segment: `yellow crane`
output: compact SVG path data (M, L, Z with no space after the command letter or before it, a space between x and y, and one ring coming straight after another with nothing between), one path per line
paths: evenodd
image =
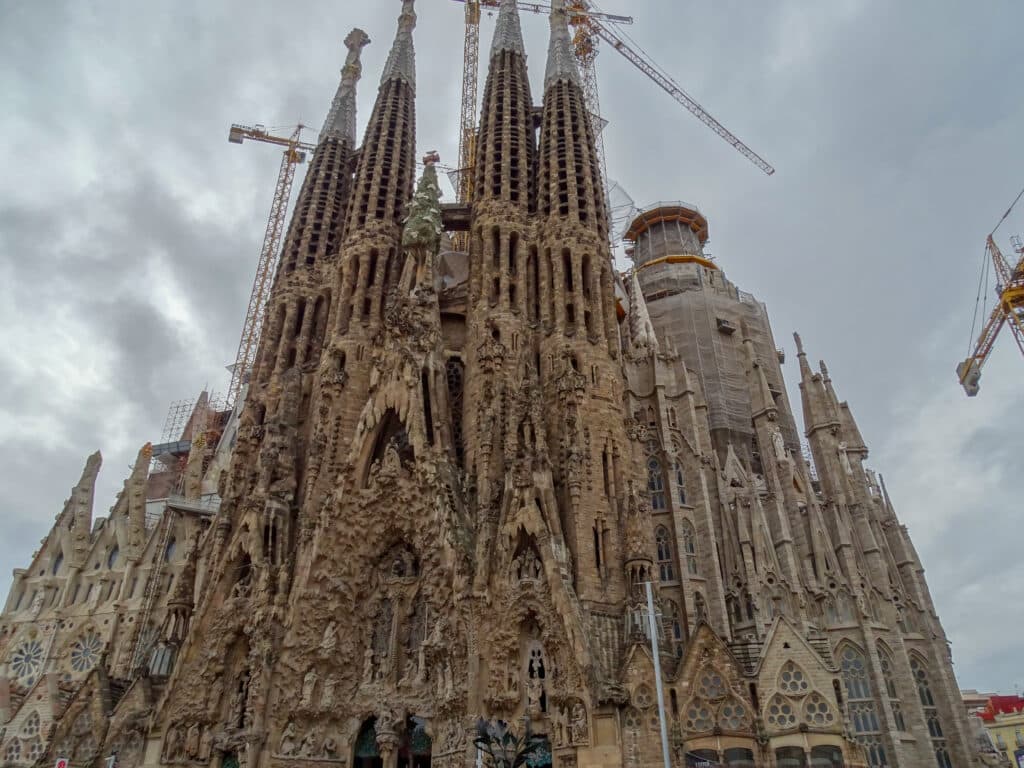
M228 142L240 144L247 140L262 142L284 147L279 173L235 362L231 367L231 381L227 397L227 407L233 406L255 362L265 311L278 261L282 235L296 167L305 161L307 152L314 151L317 145L301 141L301 132L306 126L298 124L288 136L272 134L260 123L253 126L231 124Z
M981 371L991 352L998 336L1004 326L1008 326L1023 356L1024 354L1024 246L1019 236L1013 236L1010 241L1017 256L1016 263L1011 266L998 247L993 237L994 231L986 240L986 258L983 263L982 278L979 282L979 300L987 278L989 261L994 269L996 278L995 291L997 300L967 358L956 367L957 374L960 382L968 396L976 396L979 392ZM1007 217L1012 209L1012 204L1000 223ZM976 301L975 323L979 314Z
M567 0L566 7L570 23L574 30L574 47L581 71L588 108L595 120L601 121L595 65L599 40L604 41L766 174L772 175L776 170L712 116L634 43L627 41L626 37L613 30L612 25L632 24L632 17L602 13L591 0ZM472 197L472 168L475 154L476 110L478 87L480 13L482 8L498 8L501 0L455 0L465 3L465 35L459 154L460 169L457 190L460 202L468 202ZM550 13L550 3L517 2L518 9L535 13ZM595 129L600 166L605 167L600 124Z

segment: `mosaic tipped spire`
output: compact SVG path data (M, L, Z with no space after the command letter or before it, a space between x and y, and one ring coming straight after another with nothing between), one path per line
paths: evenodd
M371 42L369 37L362 29L354 28L345 39L344 43L348 50L348 54L341 72L341 81L319 137L320 142L330 136L354 145L356 140L356 85L361 76L362 70L360 58L362 49Z
M490 53L491 58L507 50L525 57L525 47L523 41L520 20L516 0L501 0L498 18L496 25Z
M404 80L411 88L415 90L415 57L412 33L416 25L417 18L414 8L414 0L403 0L402 9L398 21L398 30L383 71L381 81L382 85L390 80Z
M580 77L576 62L568 27L568 18L563 0L552 0L550 18L550 25L551 29L545 78L545 89L560 81L569 81L581 86Z
M443 229L440 201L441 193L435 166L440 159L436 152L431 152L424 157L424 170L409 207L409 213L404 225L402 244L407 247L422 246L435 254L438 249Z

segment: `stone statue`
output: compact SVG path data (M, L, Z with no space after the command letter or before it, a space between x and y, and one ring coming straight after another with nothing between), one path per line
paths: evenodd
M316 684L319 678L315 670L311 667L304 676L302 687L301 706L306 707L311 707Z
M783 438L780 431L776 429L771 432L771 438L777 460L782 461L786 458L786 450Z
M584 704L578 700L572 704L569 715L569 732L570 742L575 745L585 744L588 740L588 734L587 713Z
M330 709L334 705L336 678L329 677L325 679L320 701L320 710Z
M853 476L853 470L849 459L848 450L848 445L844 442L839 442L838 447L838 452L841 464L845 473L849 476Z
M289 721L281 737L279 744L279 754L283 756L294 756L298 750L298 745L296 741L296 730L294 721Z
M210 727L206 727L203 731L200 741L199 754L199 759L204 762L208 762L212 753L213 729Z
M199 754L201 730L199 723L194 723L188 728L185 745L185 752L188 758L193 759L197 758Z
M307 734L302 741L298 751L301 756L306 757L315 757L317 750L317 742L319 737L318 728L314 725Z
M336 623L332 621L327 627L323 635L320 647L322 652L326 655L332 655L335 649L337 642L337 628Z
M364 682L369 683L373 681L374 677L374 654L372 646L368 646L364 652L363 675Z
M322 753L325 758L332 759L337 759L338 757L337 741L332 737L327 737L323 744Z
M179 726L174 725L169 728L165 737L164 752L164 759L168 762L175 762L181 759L182 753L182 734Z

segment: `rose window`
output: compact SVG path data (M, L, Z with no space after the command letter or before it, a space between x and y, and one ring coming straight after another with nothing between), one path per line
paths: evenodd
M641 714L634 708L630 708L626 710L624 717L624 724L627 729L638 730L641 726Z
M791 703L780 697L777 696L772 699L767 709L766 720L768 724L778 729L787 729L796 726L796 714Z
M31 686L35 681L41 669L43 660L43 648L40 640L31 640L22 643L14 652L11 659L11 667L17 679L27 686Z
M826 700L819 693L812 693L808 698L805 704L805 719L809 725L816 726L824 726L830 724L834 721L834 716Z
M703 673L700 679L699 686L699 691L702 696L711 699L715 699L723 697L726 692L725 684L721 675L716 672L710 671Z
M746 714L745 707L741 704L735 701L730 701L723 705L720 711L719 723L723 729L735 731L742 729L746 720Z
M791 695L802 695L808 692L809 688L809 684L802 670L792 662L788 662L783 666L780 676L779 686L781 690Z
M38 712L33 712L26 720L23 725L21 731L22 738L30 738L39 734L40 730L40 716Z
M686 714L686 729L691 732L698 732L709 731L713 728L714 722L711 708L704 702L695 702L688 707Z
M641 709L647 709L653 704L653 695L651 689L645 685L640 685L634 693L634 704Z
M71 652L71 666L77 672L85 672L91 670L99 660L104 645L101 639L95 632L89 632L74 643Z

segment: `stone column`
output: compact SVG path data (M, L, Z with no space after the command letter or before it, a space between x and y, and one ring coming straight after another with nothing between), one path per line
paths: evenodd
M9 669L7 664L0 664L0 723L5 723L10 719L11 711L10 682L9 677Z

